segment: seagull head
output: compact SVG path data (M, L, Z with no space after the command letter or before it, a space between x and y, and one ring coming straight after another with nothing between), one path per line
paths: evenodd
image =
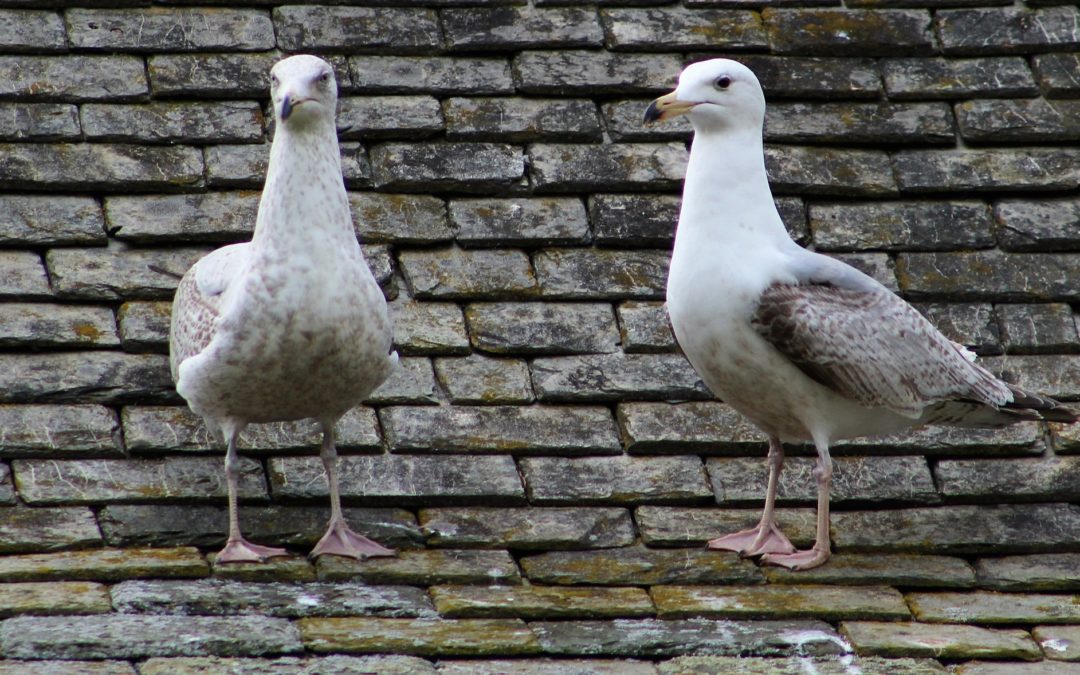
M337 86L333 68L325 61L312 55L297 55L278 61L271 70L271 95L275 116L279 125L287 124L291 127L305 126L318 119L334 120L337 98Z
M645 111L644 120L649 123L672 118L681 115L687 115L698 133L714 130L721 131L742 128L761 129L764 120L765 100L759 81L752 71L741 63L727 59L713 59L688 65L680 75L677 88L672 92L653 101Z

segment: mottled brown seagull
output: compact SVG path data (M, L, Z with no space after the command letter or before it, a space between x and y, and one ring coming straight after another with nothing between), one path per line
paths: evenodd
M712 391L767 433L769 443L767 491L763 515L756 527L709 541L710 548L737 551L789 569L807 569L823 564L830 555L829 502L832 468L829 445L839 439L888 433L931 423L994 428L1026 420L1076 422L1077 414L1053 400L1024 391L1000 380L974 362L974 355L938 332L921 314L881 284L844 263L800 247L789 236L775 208L764 165L762 133L766 101L753 71L732 60L716 59L691 65L682 72L676 90L652 102L644 114L647 123L686 114L695 132L688 164L667 287L667 305L675 335L690 362ZM777 526L774 516L778 477L783 466L783 442L813 442L818 456L814 473L818 486L816 541L811 549L798 552Z
M237 516L238 438L248 424L314 418L322 430L321 456L329 484L331 511L329 528L310 555L334 554L358 558L391 555L395 552L349 529L344 519L340 503L334 430L338 420L376 388L394 369L398 356L391 348L391 330L384 297L363 257L354 229L342 175L335 122L337 86L332 66L315 56L299 55L278 62L271 71L271 96L276 123L268 168L252 241L220 248L198 261L180 280L173 306L170 338L171 368L178 391L218 438L227 443L226 467L229 515L228 541L217 557L218 562L255 561L286 554L285 550L249 543L241 534Z

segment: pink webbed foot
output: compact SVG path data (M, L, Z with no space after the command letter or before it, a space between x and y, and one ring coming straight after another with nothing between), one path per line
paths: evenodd
M825 563L829 558L830 554L829 550L820 550L816 548L807 549L784 554L778 553L771 553L764 555L761 559L762 564L784 567L793 571L812 569Z
M226 545L216 556L216 563L241 562L263 562L272 557L289 555L286 549L263 546L251 543L242 538L228 540Z
M351 530L343 521L331 522L327 531L314 548L310 554L312 558L327 554L345 556L360 559L372 557L388 557L396 555L396 551L385 547L370 539Z
M774 523L769 523L714 539L708 542L707 547L711 549L735 551L746 557L771 553L790 554L796 551L795 547Z

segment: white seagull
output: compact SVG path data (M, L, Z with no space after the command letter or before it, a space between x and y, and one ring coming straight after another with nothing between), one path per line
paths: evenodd
M767 494L762 519L756 527L709 541L709 547L762 556L763 562L798 570L822 565L830 555L829 498L832 469L829 445L839 439L888 433L929 423L996 428L1025 420L1076 421L1078 415L1053 400L1025 392L1000 380L974 362L974 354L940 334L921 314L881 284L844 263L800 247L789 236L775 208L764 165L762 133L766 102L754 72L732 60L717 59L689 65L682 73L675 91L652 102L645 113L646 123L685 114L695 128L667 285L667 305L674 332L687 358L712 391L764 431L769 439ZM783 463L783 442L813 442L818 458L814 473L818 486L816 541L812 549L798 552L779 529L773 517L778 479Z
M271 92L276 128L252 241L220 248L198 261L182 278L175 295L170 336L170 364L178 391L218 438L227 442L226 468L229 511L229 539L217 558L218 562L255 561L286 554L285 550L252 544L242 537L237 518L238 437L247 424L314 418L323 433L321 456L328 479L331 507L329 528L310 555L333 554L355 557L386 556L394 552L350 530L343 517L339 493L334 428L340 418L375 389L397 365L385 300L363 256L354 229L341 171L335 122L337 86L332 66L315 56L299 55L278 62L271 71Z

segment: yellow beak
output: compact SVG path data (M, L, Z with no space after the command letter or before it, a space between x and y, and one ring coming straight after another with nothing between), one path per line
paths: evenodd
M683 101L676 99L675 91L653 100L647 108L644 114L644 123L650 123L672 118L686 113L698 103Z

